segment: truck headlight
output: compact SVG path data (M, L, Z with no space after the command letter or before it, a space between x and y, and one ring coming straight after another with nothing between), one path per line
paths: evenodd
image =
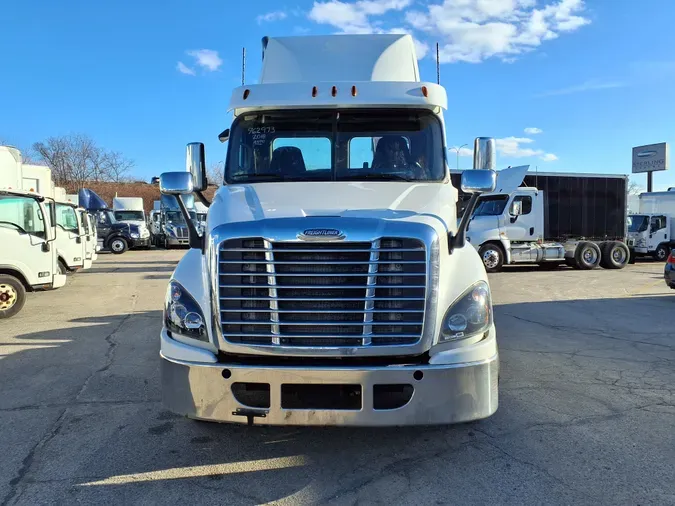
M137 239L141 236L137 233L132 233L130 234L131 238L136 239Z
M165 302L164 317L164 323L166 327L170 332L175 333L205 342L209 342L205 327L205 320L201 310L196 302L180 284L174 281L170 281L168 288Z
M440 342L453 341L467 338L486 332L492 323L492 307L489 287L487 283L482 280L473 285L454 302L446 312L443 322L440 337Z

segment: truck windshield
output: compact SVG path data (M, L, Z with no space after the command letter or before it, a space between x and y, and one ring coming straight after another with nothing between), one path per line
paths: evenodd
M628 233L637 233L646 231L648 227L649 223L649 217L645 215L632 215L627 218Z
M440 121L431 111L401 110L323 111L307 109L303 110L243 114L236 119L231 128L225 177L229 184L274 181L367 181L371 180L390 181L443 181L445 177L445 158Z
M481 197L475 210L474 211L473 216L499 216L504 212L509 196L507 195L498 195L492 196Z
M122 211L115 211L114 213L116 221L144 221L144 215L143 211L137 211L126 210Z
M65 230L73 232L79 232L77 216L72 206L56 203L56 222L59 226Z
M14 230L20 233L33 235L44 239L46 236L44 218L38 201L33 198L14 195L0 195L0 227Z

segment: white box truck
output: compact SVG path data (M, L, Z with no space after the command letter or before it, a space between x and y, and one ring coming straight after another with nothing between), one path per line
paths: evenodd
M639 195L639 213L631 214L628 218L628 234L629 240L637 256L644 256L649 255L660 261L665 262L670 252L675 246L675 191L665 191L661 192L646 192Z
M24 305L27 291L58 288L64 285L66 281L65 275L59 273L57 253L53 245L55 238L55 229L51 226L43 196L20 189L23 183L21 154L17 149L0 145L0 242L2 246L0 250L0 319L11 317L18 313Z
M172 274L166 296L161 342L163 399L169 409L195 419L255 424L384 426L457 423L489 417L497 409L499 360L487 273L476 251L464 241L465 222L456 223L457 191L449 179L443 110L447 108L447 92L435 83L421 82L412 38L407 35L347 35L263 39L264 55L260 84L236 87L229 104L234 123L220 137L228 140L224 183L209 206L206 230L200 235L183 200L194 193L202 200L207 184L203 143L188 144L186 171L161 174L160 188L164 195L175 195L189 231L190 248ZM476 195L494 189L496 174L491 170L472 170L463 174L463 191ZM474 168L492 169L494 140L478 139Z
M529 173L526 167L515 167L500 172L500 183L508 171L513 179L512 191L504 191L499 182L496 191L481 196L469 223L467 239L478 250L488 272L497 272L509 264L538 264L544 268L555 268L563 263L578 269L593 269L599 266L612 269L622 269L630 260L630 250L626 242L627 194L627 175L570 173ZM452 176L458 186L461 172L453 171ZM460 202L469 198L460 192Z

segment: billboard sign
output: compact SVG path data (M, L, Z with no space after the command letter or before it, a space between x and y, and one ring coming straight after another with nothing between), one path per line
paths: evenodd
M669 151L667 143L656 144L634 147L632 151L632 173L640 173L667 170L669 167Z

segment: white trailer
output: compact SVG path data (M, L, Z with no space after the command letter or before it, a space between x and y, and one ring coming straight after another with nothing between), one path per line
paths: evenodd
M44 197L33 192L27 192L20 189L23 182L22 171L22 160L20 152L14 148L0 146L0 242L2 246L0 250L0 319L11 317L18 313L24 305L27 291L34 291L62 287L66 281L65 275L59 273L56 249L53 245L55 238L55 230L50 224L47 208L44 203Z
M229 140L224 183L209 206L206 230L200 235L182 199L207 189L203 143L188 144L187 171L161 174L160 189L166 195L177 195L188 231L190 248L172 274L166 298L161 341L163 399L171 410L196 419L253 424L386 426L457 423L489 417L497 409L499 360L487 273L476 251L464 241L466 222L456 223L457 190L448 181L443 113L448 99L443 87L420 79L413 39L408 35L343 35L263 39L264 55L260 83L236 88L229 103L234 122L219 138ZM495 171L474 169L463 174L463 190L475 193L468 208L475 205L478 193L494 190ZM491 170L494 158L494 139L477 139L474 167Z
M639 212L628 216L628 236L637 256L649 255L660 261L666 261L671 249L675 248L675 191L666 191L662 192L646 192L639 195Z

